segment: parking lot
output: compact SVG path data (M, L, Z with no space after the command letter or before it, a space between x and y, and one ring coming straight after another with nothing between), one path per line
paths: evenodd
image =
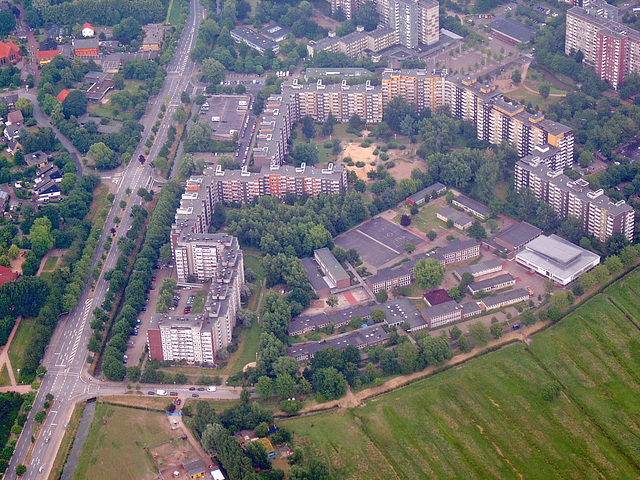
M408 243L413 243L417 248L426 241L383 218L377 217L340 236L335 239L335 244L347 250L354 247L364 262L378 268L404 253L404 246Z
M128 358L127 362L127 366L136 366L144 352L147 336L147 332L152 316L156 311L158 296L160 287L164 278L171 278L174 269L170 267L164 267L154 270L155 280L147 294L147 301L143 311L140 312L138 319L137 333L131 336L128 343L126 354ZM191 287L179 287L176 291L176 302L169 313L175 315L181 315L185 314L185 308L192 306L196 293L203 289L191 289ZM193 295L190 300L189 295Z

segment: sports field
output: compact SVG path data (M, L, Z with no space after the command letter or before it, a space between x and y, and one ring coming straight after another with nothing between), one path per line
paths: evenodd
M298 418L280 422L291 428L300 441L322 454L348 479L499 478L509 479L592 478L638 478L640 473L640 331L630 318L640 319L640 271L636 271L551 328L531 338L531 345L516 344L368 402L363 407ZM560 396L550 401L543 399L542 386L557 381L561 387Z

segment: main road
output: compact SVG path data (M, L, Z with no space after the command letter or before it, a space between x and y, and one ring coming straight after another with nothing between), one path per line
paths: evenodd
M51 410L32 443L32 433L38 429L31 413L18 441L5 478L11 480L16 478L15 467L20 464L27 465L27 473L21 478L28 480L47 478L67 424L75 404L92 397L125 393L125 385L99 381L86 373L87 346L91 332L89 325L93 310L102 304L108 285L101 274L94 289L87 284L76 307L59 323L49 345L43 364L47 369L33 404L32 412L42 411L46 394L51 393L55 399ZM122 217L112 245L117 245L118 238L126 233L131 224L130 212L132 205L141 201L136 193L139 188L154 188L151 163L164 143L173 113L180 105L180 92L189 89L189 83L195 71L195 65L190 59L190 53L194 46L199 25L204 16L204 10L197 0L190 0L190 14L168 69L163 88L155 100L151 100L142 122L145 127L141 141L130 163L116 180L118 188L113 205L107 217L104 230L94 256L94 267L103 252L102 247L114 224L116 214ZM152 133L151 129L157 118L164 100L168 99L167 109L145 164L141 166L137 160L142 151L145 143ZM232 389L221 387L214 393L207 392L202 396L225 398L238 397ZM105 261L103 272L114 268L118 255L118 248L111 248ZM130 199L124 213L119 206L120 201ZM126 193L127 188L132 192L129 198Z

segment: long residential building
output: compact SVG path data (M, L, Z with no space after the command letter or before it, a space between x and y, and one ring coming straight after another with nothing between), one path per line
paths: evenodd
M477 138L493 144L510 143L516 148L520 157L532 155L541 159L553 170L563 170L573 165L573 151L574 137L571 128L559 123L548 120L541 114L533 114L526 112L523 106L506 102L494 85L480 84L474 78L448 74L445 70L405 69L399 70L388 69L383 72L381 86L374 86L369 83L348 86L346 80L339 84L325 85L320 79L315 83L304 85L295 80L282 84L282 92L267 99L262 120L258 127L257 144L253 151L254 167L258 169L265 165L280 165L284 163L288 141L294 124L306 115L321 123L331 114L340 122L346 122L355 113L368 123L382 122L384 109L394 97L401 96L414 105L417 111L429 108L433 111L448 104L452 116L473 122L477 129Z
M559 171L552 171L542 162L534 158L527 158L517 162L515 168L515 186L517 193L528 188L534 193L537 199L550 205L560 218L574 217L580 220L584 231L603 242L617 232L622 233L629 241L633 241L635 217L633 208L623 200L614 203L605 195L602 189L595 191L589 188L589 184L585 179L572 180Z
M583 1L581 6L575 6L568 10L566 21L565 51L567 55L580 51L584 54L585 61L594 66L601 80L607 81L616 89L630 73L640 71L640 32L618 21L618 10L616 6L608 4L601 0Z

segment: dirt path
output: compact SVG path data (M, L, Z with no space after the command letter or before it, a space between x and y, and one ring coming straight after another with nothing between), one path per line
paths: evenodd
M413 382L418 379L429 376L439 367L429 367L426 369L409 375L396 377L389 380L380 386L368 388L354 394L349 388L346 396L337 400L309 406L302 409L299 413L302 414L316 412L336 408L356 408L363 402L368 399L391 391ZM496 340L490 341L488 345L482 348L474 348L471 352L457 355L444 365L451 366L461 364L476 356L481 350L506 344L515 340L526 342L530 341L529 336L539 330L547 326L550 322L539 322L532 326L526 327L517 332L511 332Z
M17 384L14 373L8 354L8 350L19 325L21 320L21 315L16 320L15 324L11 332L7 342L5 346L1 347L0 356L0 369L4 363L6 366L11 382L11 386L16 386Z

